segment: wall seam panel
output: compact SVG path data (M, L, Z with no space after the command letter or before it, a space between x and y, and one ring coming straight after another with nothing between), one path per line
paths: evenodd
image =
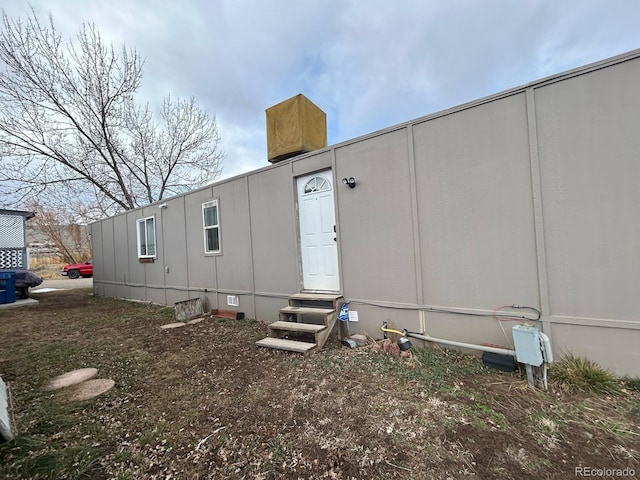
M301 257L299 225L299 217L297 213L298 204L297 203L297 178L294 173L293 161L288 164L290 173L289 190L289 195L291 202L291 213L293 225L294 238L293 239L295 247L293 254L294 269L297 277L296 282L298 286L298 290L302 291L304 284L301 266ZM298 292L290 292L294 294Z
M412 222L414 250L415 284L417 304L424 304L421 252L420 240L418 206L417 193L417 184L415 158L413 132L413 125L407 125L407 144L410 180L410 191L412 214Z
M337 174L337 170L336 149L332 148L330 152L332 176L333 177L334 193L334 211L336 230L337 253L338 257L338 272L340 284L340 292L344 292L343 284L344 274L343 276L342 258L341 228L339 212L339 203L337 187L341 181L338 181Z
M248 223L249 245L249 257L251 272L251 284L252 298L253 312L255 317L258 317L256 300L255 293L254 295L256 289L255 284L255 268L254 263L253 240L252 228L251 211L251 204L249 186L249 177L248 175L244 177L245 182L247 205L247 219Z
M548 317L550 314L550 305L546 253L544 235L544 221L542 207L542 192L538 141L537 124L535 102L535 93L533 87L526 90L526 104L530 161L532 188L535 238L540 305L543 317L543 325L548 333L550 330L550 323Z

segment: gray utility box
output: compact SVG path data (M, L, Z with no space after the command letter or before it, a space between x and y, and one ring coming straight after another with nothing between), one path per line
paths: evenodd
M539 330L535 327L524 325L516 325L512 327L512 332L515 348L517 360L518 362L535 366L540 366L543 362L543 358L539 333Z

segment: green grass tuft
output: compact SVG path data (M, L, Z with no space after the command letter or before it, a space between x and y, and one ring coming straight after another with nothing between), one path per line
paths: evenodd
M549 373L551 380L557 384L560 389L571 392L590 392L604 394L615 395L620 393L621 387L619 379L611 372L600 366L596 363L588 359L568 354L559 362L552 366Z
M635 378L625 377L624 380L625 388L632 391L639 392L640 392L640 378Z
M306 361L320 361L323 367L331 371L349 373L357 372L397 378L402 381L420 383L429 390L446 390L452 387L456 380L482 373L487 373L488 369L484 366L478 357L453 350L444 350L437 348L427 347L423 348L413 348L411 356L405 359L367 350L360 350L354 351L342 349L326 350L321 354Z

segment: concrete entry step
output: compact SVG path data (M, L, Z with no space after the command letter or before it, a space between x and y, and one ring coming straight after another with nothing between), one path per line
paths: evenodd
M306 353L314 349L317 345L314 343L303 342L283 339L268 337L256 342L256 345L260 347L284 350L302 353Z

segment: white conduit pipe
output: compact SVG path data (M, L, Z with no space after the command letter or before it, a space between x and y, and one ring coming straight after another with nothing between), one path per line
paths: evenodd
M460 342L442 339L420 334L408 332L406 335L411 337L426 341L447 345L483 351L516 357L516 353L515 350L511 350L487 346Z

